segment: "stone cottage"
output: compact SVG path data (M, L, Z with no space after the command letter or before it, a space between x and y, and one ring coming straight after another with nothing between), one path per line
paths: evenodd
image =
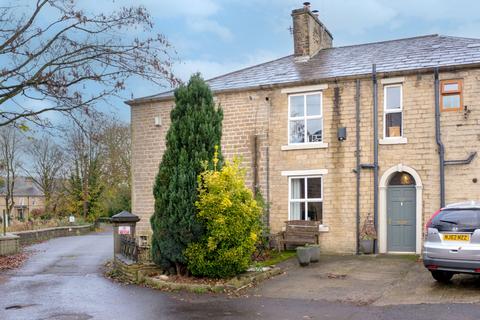
M480 193L480 161L476 155L480 147L480 39L433 35L340 47L333 46L333 36L313 11L307 6L292 11L294 54L214 78L208 82L224 112L222 147L225 157L241 156L248 171L248 182L252 189L258 188L270 204L268 221L271 232L279 232L288 219L319 220L323 225L320 243L324 251L356 253L360 227L370 215L377 230L377 250L382 253L393 252L420 253L425 223L434 212L445 204L466 200L478 200ZM151 232L149 221L154 209L152 187L165 146L165 136L169 127L169 114L174 105L172 91L130 101L133 146L132 199L133 212L141 217L138 234L147 238Z
M33 210L38 210L43 211L45 206L45 197L42 190L38 186L31 177L20 176L15 178L13 193L13 199L14 205L11 213L10 214L10 219L22 221L29 219ZM6 210L5 195L6 191L4 187L0 189L0 220Z

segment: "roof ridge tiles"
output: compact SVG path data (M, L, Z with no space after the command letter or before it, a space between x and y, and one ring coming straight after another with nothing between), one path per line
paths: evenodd
M388 43L401 41L418 39L425 38L444 37L444 36L437 34L429 34L427 35L416 36L410 37L393 39L389 40L375 41L358 44L349 45L334 47L324 50L343 48L371 45Z

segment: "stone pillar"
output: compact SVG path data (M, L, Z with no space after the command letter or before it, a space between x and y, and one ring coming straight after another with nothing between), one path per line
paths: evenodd
M20 246L19 241L20 237L16 235L7 233L6 235L0 235L0 256L3 256L15 254L20 252Z
M114 256L119 253L120 253L121 243L120 235L123 234L129 235L135 238L135 232L136 224L140 219L139 217L127 211L123 211L111 217L111 221L113 225L114 250Z

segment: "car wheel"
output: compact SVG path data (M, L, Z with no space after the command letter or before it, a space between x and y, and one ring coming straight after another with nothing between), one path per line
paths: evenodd
M448 283L454 275L453 272L445 271L439 271L437 270L433 271L432 269L431 273L433 278L437 281L443 283Z

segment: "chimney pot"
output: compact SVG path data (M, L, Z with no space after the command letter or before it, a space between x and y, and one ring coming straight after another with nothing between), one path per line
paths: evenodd
M311 3L309 2L304 2L303 5L304 5L304 9L310 9L310 7Z

